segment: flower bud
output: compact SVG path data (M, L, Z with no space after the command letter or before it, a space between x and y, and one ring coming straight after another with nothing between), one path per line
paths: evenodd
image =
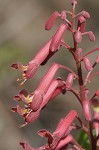
M77 30L75 33L74 38L75 36L75 40L77 43L78 44L82 41L82 37L81 32Z
M86 19L82 16L81 15L78 19L78 27L76 27L80 29L79 30L82 34L85 30L86 22Z
M50 30L53 26L55 22L59 15L59 14L56 10L49 18L46 23L45 25L45 29L48 30Z
M67 28L67 25L65 24L61 24L57 31L56 32L53 38L52 39L50 46L50 49L52 52L57 51L60 45L61 40Z
M78 21L81 23L85 22L86 20L83 16L79 16Z
M73 73L69 73L69 75L67 77L66 84L66 88L69 89L71 88L73 83L74 75Z
M84 57L83 60L86 68L89 73L93 68L92 65L90 61L87 57Z
M82 15L87 19L91 18L90 17L90 14L86 11L82 11Z
M61 14L61 19L65 20L66 18L66 11L62 11Z
M89 31L89 37L92 42L96 41L95 40L95 36L92 31Z
M84 115L87 121L91 121L91 115L90 104L88 100L84 100L83 103L83 107Z
M77 1L76 0L72 0L72 5L76 5L77 3Z

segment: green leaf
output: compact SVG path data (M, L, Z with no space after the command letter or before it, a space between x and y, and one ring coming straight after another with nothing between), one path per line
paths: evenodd
M83 131L81 131L77 140L78 142L84 149L89 150L90 149L90 145L89 140L87 134Z

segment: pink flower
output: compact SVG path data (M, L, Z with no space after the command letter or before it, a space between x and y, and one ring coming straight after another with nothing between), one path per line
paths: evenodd
M42 137L47 137L48 139L49 150L51 149L56 150L56 149L58 150L62 148L71 142L73 142L73 144L74 144L78 147L82 149L80 146L69 133L70 132L72 128L70 129L69 129L72 123L77 115L76 111L73 110L69 112L67 116L63 119L60 120L56 129L53 133L52 135L48 130L46 130L44 129L39 131L38 134Z
M53 37L50 45L50 49L52 52L57 51L59 47L63 36L67 28L67 24L61 24L60 26Z
M62 137L64 137L68 132L70 126L74 120L77 116L77 115L76 111L73 110L69 112L67 116L63 119L60 120L55 131L54 130L53 137L54 139L51 145L51 147L54 147L55 148Z
M58 150L62 149L62 148L67 146L68 144L73 143L74 145L75 146L80 149L83 150L83 148L81 148L79 144L75 141L73 137L69 134L72 129L73 129L72 124L75 118L78 118L78 116L75 110L71 110L73 111L70 111L66 117L60 120L55 131L54 131L52 135L48 130L44 129L43 129L39 131L38 130L38 134L42 137L44 137L48 138L48 143L45 145L38 148L31 148L31 147L28 143L24 141L25 142L20 142L20 145L26 150L49 150L53 149L54 150Z
M53 80L48 89L46 93L43 98L43 100L38 109L39 110L34 111L31 109L31 105L30 105L32 101L32 94L28 95L27 96L26 98L23 92L22 94L21 90L17 96L15 96L16 100L22 99L22 100L25 104L25 108L23 108L18 105L17 106L12 108L12 111L15 112L19 113L20 115L24 117L25 123L22 125L20 125L21 127L27 124L28 123L32 123L39 117L40 113L41 110L46 106L48 102L61 93L63 93L64 95L65 89L65 81L62 81L62 79L58 78L55 80Z
M12 64L11 67L15 69L19 69L22 73L22 77L24 81L27 79L29 79L33 77L40 65L44 65L48 60L54 53L49 50L50 45L52 40L52 37L38 52L32 60L25 66L24 66L20 63Z
M54 63L43 78L37 88L34 92L33 95L33 97L31 105L31 109L34 111L36 111L39 107L41 104L43 100L43 97L46 93L55 75L58 69L61 68L65 69L75 74L72 70L65 66L57 64L58 63Z
M43 100L41 104L38 109L39 110L33 111L33 110L30 112L31 113L26 116L25 117L25 122L29 123L33 123L39 116L40 115L40 111L47 105L47 103L55 97L62 92L62 89L63 91L65 87L65 83L61 80L57 79L53 81L52 82L49 87L46 93L43 98ZM57 88L61 89L57 92Z

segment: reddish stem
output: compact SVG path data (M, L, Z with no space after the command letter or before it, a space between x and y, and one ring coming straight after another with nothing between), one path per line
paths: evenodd
M80 92L79 91L80 96L80 100L82 104L84 100L86 100L85 92L86 86L85 84L84 86L82 71L81 65L81 61L78 61L81 59L77 57L79 57L76 52L78 48L78 44L76 42L74 37L74 33L73 32L74 47L74 52L75 52L74 56L75 54L74 58L76 62L77 72L79 80L78 81ZM91 149L92 150L96 150L96 146L94 138L92 134L92 129L91 128L90 121L86 120L86 117L84 116L86 124L87 132L87 134L89 138ZM75 16L74 12L75 12L73 9L73 15L72 19L73 19L72 24L72 28L74 31L75 27L75 21L74 16ZM86 55L90 54L91 53L87 53ZM95 49L94 51L96 51Z

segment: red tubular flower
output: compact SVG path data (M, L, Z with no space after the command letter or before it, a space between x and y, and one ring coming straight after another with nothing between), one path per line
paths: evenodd
M45 64L48 60L54 53L52 51L51 53L49 49L52 39L52 37L38 52L32 60L25 66L24 67L21 63L13 64L10 66L15 69L19 69L22 73L23 79L24 80L32 78L36 72L39 66Z
M28 123L32 123L39 117L40 113L41 110L45 107L48 102L61 93L65 91L65 82L61 80L63 79L58 78L55 80L53 80L48 89L46 93L43 98L43 100L37 111L33 111L30 106L30 105L32 101L32 94L29 95L25 97L24 93L23 91L23 94L21 90L17 96L16 95L16 100L22 99L23 102L25 102L25 108L23 108L18 105L17 106L12 108L12 111L15 112L19 113L20 115L24 117L25 123L22 125L19 126L22 127Z
M50 49L52 52L57 51L60 45L61 41L62 38L67 28L67 24L61 24L60 26L53 37L50 45Z
M38 134L42 137L47 137L48 139L48 143L49 147L48 150L52 149L55 150L59 150L71 142L75 145L82 150L83 150L80 146L69 133L71 130L69 129L72 123L77 115L76 111L73 110L69 112L67 116L63 119L60 120L56 129L54 133L52 134L47 130L43 129L39 131L38 130Z
M26 76L26 78L32 78L34 75L36 71L40 65L40 64L44 63L42 62L46 60L45 59L50 55L49 47L51 43L52 39L52 37L38 52L33 59L33 60L30 61L27 67ZM35 68L33 67L35 64L36 70L32 68Z
M71 69L65 66L55 63L54 63L50 69L48 71L41 81L37 89L34 91L33 96L32 103L31 104L31 108L33 111L37 111L35 110L39 109L39 107L41 104L43 100L43 97L46 93L55 75L58 69L61 68L65 69L75 74Z
M53 26L56 20L60 15L56 10L49 18L46 23L45 25L45 29L48 30L50 30Z
M68 134L68 130L73 121L74 121L75 117L77 117L77 115L76 111L72 110L73 111L70 111L66 117L63 119L59 121L61 122L59 122L57 127L53 134L54 141L52 142L51 147L54 148L55 148L62 137L64 137L64 134L65 136L67 132Z
M61 139L56 147L57 148L52 149L54 150L58 150L62 149L63 150L64 149L65 150L67 145L70 143L72 143L74 145L74 149L76 146L77 149L84 150L75 140L72 136L72 135L69 134L69 135ZM23 148L26 150L51 150L51 147L48 145L47 144L41 147L35 148L33 148L25 141L21 142L20 143L20 144L22 147ZM48 131L44 129L38 132L38 134L42 137L46 137L50 138L48 139L49 141L48 142L52 140L52 136L49 131Z
M67 137L62 138L60 142L59 142L57 146L57 150L59 150L65 146L70 143L73 143L75 148L76 145L77 149L84 150L76 141L73 137L73 136L69 134ZM67 148L63 149L66 150L66 149ZM73 149L72 148L72 150L73 150Z
M61 80L57 79L53 81L52 82L49 87L46 93L43 98L43 100L37 111L31 111L30 114L29 113L26 117L25 115L25 122L30 123L32 123L39 117L40 113L40 112L46 105L50 100L50 99L54 98L53 97L54 92L55 94L54 96L54 97L58 95L59 93L55 93L55 92L58 87L59 89L59 86L61 90L60 94L62 92L62 88L60 87L64 87L65 87L65 83Z
M53 81L52 82L49 87L43 99L43 101L39 109L40 110L47 104L49 100L51 100L55 97L61 93L65 91L65 82L60 79L57 79Z
M25 124L34 122L39 116L41 109L43 109L43 107L47 104L50 99L52 99L59 94L62 93L64 94L66 91L65 82L63 81L59 78L58 78L55 80L53 80L55 74L59 68L62 68L67 70L74 74L75 78L76 77L75 73L69 68L65 66L59 65L61 64L54 63L43 78L40 83L37 89L32 93L28 95L26 91L23 90L18 93L19 94L15 96L15 99L19 101L20 100L21 100L28 106L24 106L26 107L22 109L21 110L22 113L19 112L19 108L17 107L12 108L12 109L14 112L18 112L21 116L22 114L25 120Z

